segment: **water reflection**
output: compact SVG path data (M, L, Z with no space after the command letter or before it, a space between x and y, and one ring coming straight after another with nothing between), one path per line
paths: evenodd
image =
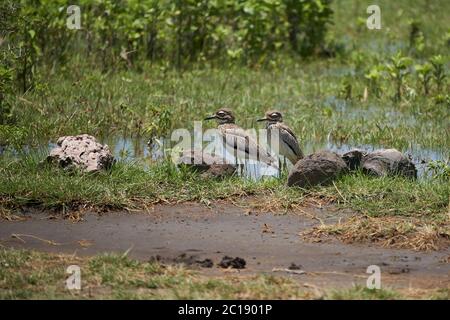
M151 165L164 160L171 155L171 150L172 146L170 139L163 138L153 139L150 141L147 139L116 136L103 139L99 139L101 143L108 145L115 158L120 161L129 162L138 161L147 167ZM420 179L429 176L427 168L427 162L440 160L446 162L450 161L450 155L448 150L423 148L411 145L410 147L399 151L409 156L416 166ZM249 179L257 180L264 176L279 176L278 170L255 161L249 160L245 161L235 160L234 156L229 154L225 156L229 163L237 164L238 170L238 174ZM310 154L322 150L329 150L341 154L356 148L370 152L385 147L380 145L354 144L350 144L336 143L332 141L313 142L303 143L302 147L305 154ZM0 155L6 152L14 156L19 156L19 153L28 153L36 149L26 146L19 152L17 150L0 146ZM48 152L57 145L53 143L48 143L44 149L41 146L37 149L44 152Z
M164 160L170 151L171 145L169 140L164 138L156 139L150 142L144 139L117 137L102 142L108 144L117 159L125 161L129 161L139 159L151 163ZM426 163L432 160L434 161L439 160L448 161L449 156L448 151L422 148L415 146L408 148L401 151L410 157L418 169L418 176L422 177L426 176ZM354 144L340 144L329 141L311 142L302 145L305 154L310 154L322 150L329 150L341 154L356 148L370 152L384 147L380 145ZM264 175L277 176L278 174L267 168L263 167L260 164L250 161L244 163L238 162L241 174L247 178L256 179Z

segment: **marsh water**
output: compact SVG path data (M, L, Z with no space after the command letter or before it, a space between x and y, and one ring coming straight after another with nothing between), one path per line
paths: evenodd
M169 138L162 137L150 140L143 137L127 137L116 135L116 136L100 139L100 142L108 145L116 160L126 162L137 162L142 163L147 167L155 164L169 157L171 153L171 149L175 144L175 142L171 142ZM449 161L449 155L448 150L423 148L415 146L411 146L405 150L400 150L410 157L416 166L418 171L419 178L427 178L430 174L427 168L428 161ZM337 143L332 141L306 142L301 145L305 155L311 154L320 150L327 150L336 152L342 154L356 148L370 152L378 149L382 149L384 146L373 145ZM276 171L266 171L258 164L245 162L247 163L241 165L241 169L238 173L248 178L254 179L258 179L265 175L271 175L276 176L280 173ZM39 147L25 147L24 150L27 153L33 150L37 149L43 152L48 152L57 145L53 142L49 142ZM8 150L13 154L17 152L10 148L6 149L3 146L0 150L0 154Z

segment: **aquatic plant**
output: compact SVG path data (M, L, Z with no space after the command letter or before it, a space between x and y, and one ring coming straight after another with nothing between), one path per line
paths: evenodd
M395 101L400 101L402 96L402 88L404 84L406 78L410 73L409 67L413 62L410 57L404 56L400 51L389 59L390 62L386 64L386 68L390 77L394 80L395 84L396 91L395 96Z
M443 85L445 81L446 76L444 68L444 59L442 55L434 55L430 60L430 62L433 67L433 77L436 84L438 94L442 92L441 91Z
M419 81L421 82L424 92L425 95L428 95L430 90L430 82L432 78L432 65L429 63L425 63L423 64L419 64L415 66L416 71L418 75Z

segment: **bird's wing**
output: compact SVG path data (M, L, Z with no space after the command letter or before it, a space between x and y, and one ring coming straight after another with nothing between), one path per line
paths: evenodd
M280 130L279 135L283 142L285 142L294 153L296 155L300 157L303 157L303 153L301 149L300 148L298 141L293 131L287 126L281 123L279 123L274 127Z
M222 134L225 138L227 144L236 150L240 147L239 150L242 151L251 156L255 156L259 157L259 160L265 163L273 166L277 165L277 161L270 154L266 149L261 146L243 129L239 127L226 127L221 129Z

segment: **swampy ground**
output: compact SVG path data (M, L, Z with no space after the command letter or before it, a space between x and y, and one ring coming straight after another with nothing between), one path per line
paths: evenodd
M438 55L444 56L444 67L448 75L449 38L448 30L449 1L419 1L414 6L408 1L383 2L383 30L370 32L361 21L366 19L365 7L352 1L335 1L334 26L329 31L329 38L342 45L342 52L331 58L309 59L281 58L268 65L237 66L232 64L220 67L206 63L181 70L143 63L138 70L101 70L76 55L63 67L50 66L40 67L38 85L32 90L16 95L11 102L10 124L1 125L0 146L0 298L423 298L449 298L450 194L450 103L448 81L439 88L431 79L430 92L425 96L419 74L414 67ZM342 151L357 147L364 149L395 148L410 155L419 170L419 179L413 180L396 177L372 178L357 172L339 178L330 185L307 189L287 188L285 171L280 179L247 180L241 177L231 177L221 180L204 179L185 168L176 168L168 157L161 157L160 137L168 137L177 128L193 129L194 121L200 121L220 107L232 108L238 116L237 123L245 128L259 128L255 120L268 109L281 109L286 122L295 131L306 154L323 149ZM118 160L110 170L95 174L64 171L41 163L59 136L89 133L110 146ZM401 98L396 98L396 81L388 70L398 50L413 61L401 87ZM84 287L79 293L64 288L65 270L71 263L81 266ZM382 290L365 290L366 268L372 264L380 265L385 282ZM216 268L222 255L241 256L249 266L240 272ZM183 254L200 259L213 259L214 268L204 268L177 258ZM411 21L420 21L423 47L411 40ZM291 263L300 264L305 274L272 270L288 268ZM203 123L203 130L215 124Z

